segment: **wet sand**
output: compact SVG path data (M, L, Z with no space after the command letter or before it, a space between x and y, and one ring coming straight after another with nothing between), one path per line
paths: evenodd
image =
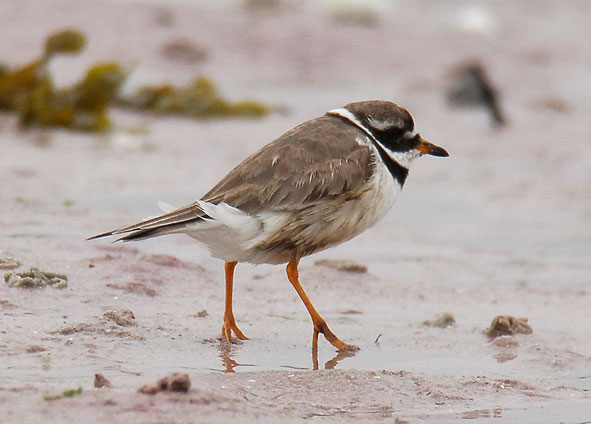
M334 4L253 12L234 2L213 3L85 2L53 1L7 1L0 3L0 22L10 42L0 44L0 58L14 66L38 57L46 34L69 25L84 29L90 41L85 53L75 58L60 58L51 65L61 85L76 81L91 63L113 59L136 68L129 85L168 82L183 84L202 73L213 78L227 97L251 97L282 108L263 120L194 120L114 110L115 130L103 136L57 130L18 131L14 115L0 114L0 258L15 258L21 265L11 273L37 268L68 275L67 288L22 289L0 284L0 422L64 422L89 417L101 422L298 422L305 419L323 422L458 422L468 419L484 422L579 423L591 420L591 158L589 154L591 89L588 15L591 11L586 2L568 2L558 9L553 2L505 2L493 7L406 1L377 3L377 19L371 26L346 23L335 18ZM282 266L237 266L234 308L238 324L251 340L230 345L219 340L224 301L223 264L187 236L171 236L128 245L85 238L159 213L158 201L180 206L195 200L242 159L298 123L350 102L370 98L389 98L409 108L422 135L451 152L448 159L426 157L417 161L393 210L377 226L344 245L302 260L300 271L303 286L336 335L362 348L357 354L344 358L322 339L317 359L311 353L312 328L306 311L288 282ZM475 57L486 65L510 124L492 129L486 112L450 108L444 100L450 69ZM490 340L485 331L498 314L527 318L534 332ZM188 373L192 383L189 393L140 394L136 390L174 372ZM208 52L202 62L188 64L162 55L162 47L173 40L191 40ZM344 260L367 267L367 272L349 272L314 262L321 260ZM423 324L443 313L452 313L456 324L446 329ZM96 372L111 380L112 388L94 388ZM80 387L83 391L70 398L43 400ZM465 15L480 23L479 29L467 30Z

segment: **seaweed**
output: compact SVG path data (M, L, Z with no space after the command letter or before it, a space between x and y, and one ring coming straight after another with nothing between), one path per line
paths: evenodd
M110 128L110 120L108 116L108 110L127 74L117 63L104 63L96 64L89 68L83 80L71 87L59 90L55 88L48 70L48 61L57 54L76 54L83 50L86 44L86 37L81 32L71 29L66 29L47 36L43 57L0 77L0 108L18 112L19 123L23 128L36 127L63 127L87 131L104 131Z
M232 102L221 97L213 81L205 76L198 76L187 87L175 87L169 84L146 86L139 88L133 95L119 99L121 105L135 109L151 111L158 114L173 114L184 115L197 118L230 117L245 117L256 118L264 116L269 113L269 108L261 103L251 100L245 100L237 102Z
M81 385L77 388L64 391L62 394L58 395L47 395L43 397L44 402L45 401L52 401L59 400L65 398L71 398L77 395L82 393L83 389Z
M32 62L22 67L10 72L0 77L0 109L12 111L17 110L23 97L40 85L50 83L46 61L42 59Z
M18 109L22 101L27 95L41 86L48 87L52 87L52 82L47 67L49 60L55 55L60 53L65 54L73 54L78 53L84 48L86 41L85 36L76 30L68 29L50 35L46 40L44 52L40 58L12 71L5 68L3 72L0 72L0 109L14 111Z
M8 65L0 62L0 77L2 77L10 73L10 69Z
M72 87L55 91L49 82L40 84L25 97L19 109L19 122L24 127L65 127L78 130L99 132L108 130L111 124L108 114L108 108L117 95L119 90L127 75L120 65L113 63L100 63L89 68L83 80Z
M44 56L48 59L57 53L74 54L81 52L84 48L86 44L86 38L84 34L74 29L66 29L61 31L54 33L47 37L45 45L45 51Z
M76 54L83 50L86 44L86 37L81 32L71 29L66 29L47 36L43 55L38 59L12 71L5 67L0 67L0 109L18 112L19 123L22 128L43 127L62 127L76 130L98 132L110 130L109 108L114 105L161 114L175 114L198 118L212 118L243 117L256 118L264 116L270 111L268 107L253 100L233 102L222 97L211 79L203 76L197 77L187 87L176 87L170 84L142 87L129 97L122 97L120 90L129 72L116 62L99 63L91 66L82 80L70 87L56 90L48 68L48 61L57 54Z

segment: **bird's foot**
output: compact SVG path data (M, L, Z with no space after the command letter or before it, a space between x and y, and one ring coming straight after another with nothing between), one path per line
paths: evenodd
M228 342L232 342L232 331L238 339L243 340L248 340L248 336L247 338L238 327L233 316L225 316L224 319L224 323L222 327L222 334Z
M322 333L327 341L340 351L350 352L354 352L359 350L358 346L347 344L340 340L328 327L328 326L324 320L320 320L314 323L313 346L312 344L313 350L317 350L318 346L318 337L319 333Z

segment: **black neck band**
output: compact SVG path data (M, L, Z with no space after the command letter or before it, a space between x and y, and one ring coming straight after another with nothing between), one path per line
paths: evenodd
M408 175L409 170L391 158L372 133L360 123L352 121L346 117L336 113L331 113L330 116L334 116L339 118L350 125L352 125L364 132L364 135L368 136L372 143L375 147L391 175L397 181L402 188Z

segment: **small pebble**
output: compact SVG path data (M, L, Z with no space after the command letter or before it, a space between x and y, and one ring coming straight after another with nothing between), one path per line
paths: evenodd
M501 315L494 318L490 326L486 331L487 336L492 339L505 335L522 334L529 334L533 333L533 329L528 323L528 318L516 318L512 316L504 315L506 316Z
M110 310L104 313L103 317L108 320L114 321L117 325L122 326L131 326L136 325L134 313L129 309L124 309L122 310Z
M98 373L94 375L94 387L99 388L104 388L102 387L110 388L112 387L112 383L103 375Z
M153 395L160 391L171 391L187 393L191 386L191 382L188 374L182 373L175 373L168 376L162 378L155 384L148 384L141 387L138 391L140 393Z
M423 321L423 325L441 328L447 328L451 326L455 325L456 321L452 313L443 313L438 315L432 320Z

